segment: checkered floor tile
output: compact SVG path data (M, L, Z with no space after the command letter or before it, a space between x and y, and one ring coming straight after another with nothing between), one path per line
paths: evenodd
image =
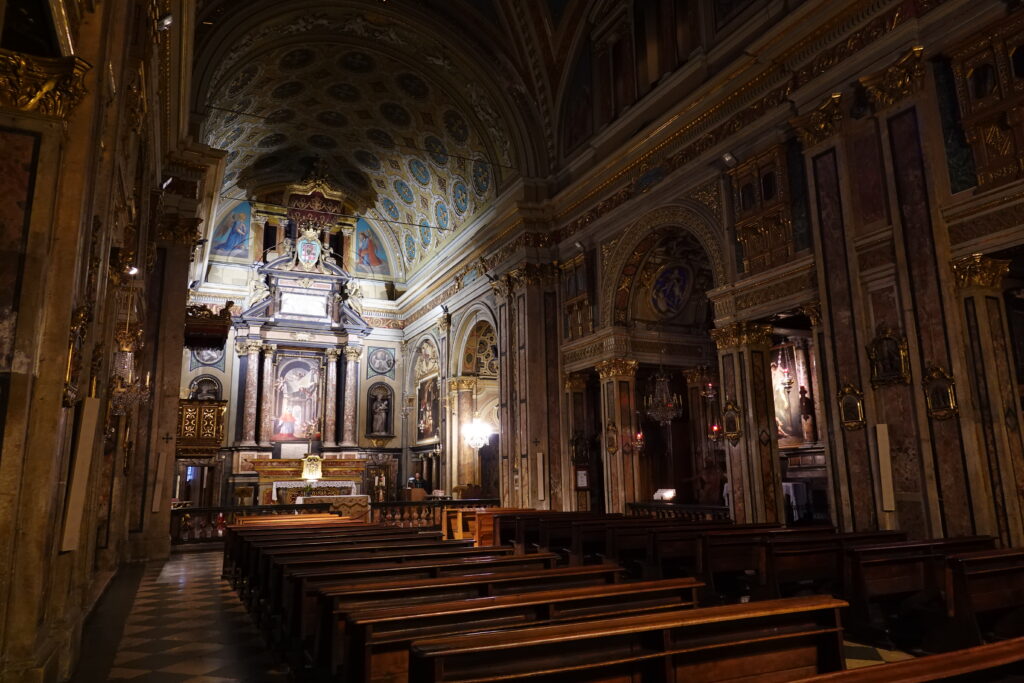
M288 669L267 647L238 598L225 581L220 579L222 556L219 552L185 553L173 556L169 561L148 566L134 601L109 677L113 681L130 680L142 683L181 682L185 683L258 682L274 683L288 680Z

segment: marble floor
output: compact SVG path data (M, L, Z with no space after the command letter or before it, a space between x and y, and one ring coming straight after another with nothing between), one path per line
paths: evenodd
M95 681L135 681L141 683L224 683L237 681L247 683L273 683L289 681L289 670L266 645L234 591L220 578L222 555L219 551L176 553L166 562L151 563L127 572L130 584L120 589L124 606L119 615L124 625L117 649L106 654L85 644L79 674L73 678L73 683L91 683ZM908 654L847 642L845 648L847 668L858 668L911 658ZM117 607L107 609L106 623L93 624L92 628L116 632Z

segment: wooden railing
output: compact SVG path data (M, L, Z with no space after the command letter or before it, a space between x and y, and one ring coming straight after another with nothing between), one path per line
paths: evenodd
M730 519L729 508L724 506L718 506L679 504L660 502L635 502L628 504L628 514L636 516L651 516L659 518L665 518L680 519L688 521L717 521Z
M500 505L500 500L495 498L484 499L434 500L410 501L371 502L371 523L385 524L389 526L412 527L441 528L443 509L459 507L473 508L496 507Z
M216 542L222 539L227 525L233 524L237 515L277 515L307 513L330 513L330 503L217 507L183 508L171 510L171 519L170 532L172 545L177 545Z

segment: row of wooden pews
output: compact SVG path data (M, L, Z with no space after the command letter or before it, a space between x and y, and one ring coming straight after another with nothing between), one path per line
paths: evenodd
M263 520L229 527L224 569L264 629L301 675L347 681L490 681L528 677L551 681L794 680L843 670L843 616L853 627L885 634L890 601L937 587L949 610L941 622L963 642L1014 634L1013 603L1024 604L1024 558L1019 551L997 551L988 537L919 542L893 532L842 534L829 527L782 528L770 525L729 525L713 520L692 521L522 510L490 510L472 519L476 536L494 539L494 545L481 545L470 537L441 539L439 532L392 528L340 519L292 517L280 522ZM1002 586L1021 591L1007 602ZM698 605L741 598L750 603ZM938 680L908 677L884 680ZM452 525L465 533L463 521Z

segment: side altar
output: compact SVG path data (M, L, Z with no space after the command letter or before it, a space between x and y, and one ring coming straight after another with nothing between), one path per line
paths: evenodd
M362 499L362 503L368 506L369 498L363 493L367 490L366 481L366 460L354 458L329 458L322 461L322 478L310 485L303 478L303 459L253 459L251 463L258 476L257 483L257 500L263 505L295 503L297 497L320 496L332 497L344 496Z

